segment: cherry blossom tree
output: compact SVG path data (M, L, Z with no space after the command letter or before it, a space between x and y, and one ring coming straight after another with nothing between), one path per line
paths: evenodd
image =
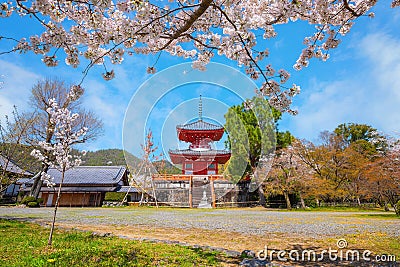
M77 142L81 143L95 139L101 134L102 128L102 122L91 112L81 108L81 97L84 91L83 87L77 86L70 88L62 81L55 79L45 79L37 82L33 87L29 103L34 110L33 112L37 118L28 130L29 133L26 142L31 145L37 147L39 142L43 141L47 143L51 143L55 141L54 138L55 137L51 117L47 110L52 105L52 101L56 101L58 107L67 109L80 115L74 120L73 130L78 130L85 127L89 129L85 136ZM40 173L47 172L49 166L46 162L42 162L41 170L34 176L34 180L30 195L36 198L38 197L42 184Z
M394 209L396 214L400 216L400 141L398 138L392 137L388 137L388 146L387 150L375 160L370 163L366 172L367 181L366 186L369 195L375 199L380 203L384 205L386 211L388 210L387 203L389 203Z
M292 208L292 205L290 201L289 194L298 194L300 199L302 208L305 208L304 195L309 188L310 184L310 180L313 176L312 169L302 161L296 152L296 145L298 141L294 141L293 144L285 148L278 150L267 179L264 183L269 192L281 194L284 196L288 210Z
M336 133L324 132L321 135L321 144L317 146L310 142L306 141L296 141L292 144L295 148L296 154L302 162L311 168L313 175L311 179L313 186L306 189L305 195L314 197L318 200L334 201L338 200L345 201L347 200L356 201L359 206L362 200L374 200L383 206L388 210L388 203L395 209L396 213L400 213L400 208L397 203L400 199L400 166L399 162L400 154L400 147L398 139L374 133L369 141L362 139L355 139L350 142L341 134Z
M143 152L141 163L138 171L136 175L136 181L135 181L142 190L141 200L140 201L140 205L142 205L145 197L147 198L151 193L154 200L157 208L158 208L157 196L156 195L155 186L153 180L153 175L158 172L152 162L152 161L156 161L159 159L159 155L154 155L158 148L154 143L152 130L150 128L146 134L144 144L141 144L141 148Z
M58 188L51 229L48 241L48 245L52 245L52 238L57 211L61 194L61 190L64 180L66 171L75 166L79 166L81 162L80 156L73 157L71 154L71 146L79 142L85 135L88 129L84 127L78 130L74 130L74 121L78 119L79 115L76 113L72 113L66 108L59 107L55 99L49 100L50 106L47 111L50 115L50 120L56 141L53 143L43 141L38 144L41 146L42 151L35 149L32 151L31 155L47 165L57 169L57 170L61 172L61 180ZM45 172L41 172L41 179L50 187L55 187L54 178Z
M206 65L216 54L237 62L238 66L244 66L247 74L254 79L262 78L262 84L258 91L260 95L268 97L270 104L282 111L291 111L290 106L292 99L300 90L297 85L285 86L290 76L286 70L276 70L267 61L270 52L261 40L277 37L276 26L296 21L304 21L316 26L314 34L304 38L304 48L294 66L297 71L308 66L310 59L317 58L326 61L329 56L329 51L340 45L340 38L349 32L358 17L375 15L368 10L376 4L377 0L336 0L332 1L318 0L267 0L263 1L251 0L170 0L167 4L163 1L133 0L97 0L89 1L45 0L27 1L11 0L0 5L0 16L6 18L19 16L29 18L43 28L43 32L17 39L11 36L3 36L0 32L0 41L10 42L10 49L1 53L19 52L24 53L31 51L42 56L42 61L48 66L56 66L60 59L64 59L66 64L76 68L83 62L88 62L84 74L94 65L103 65L105 69L103 76L107 81L115 76L114 70L108 68L107 64L120 64L126 55L141 54L156 54L164 51L170 55L193 59L193 68L204 69ZM400 0L392 0L391 7L400 6ZM148 66L148 73L156 72L155 66Z

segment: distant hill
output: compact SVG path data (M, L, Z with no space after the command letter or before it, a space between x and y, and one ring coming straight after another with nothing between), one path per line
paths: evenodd
M82 156L82 166L114 166L119 165L126 166L125 156L128 157L128 162L133 163L133 170L140 163L141 159L126 151L124 157L124 151L120 149L102 149L104 150L92 151L87 152L85 156ZM38 160L31 156L30 154L33 149L32 146L11 144L0 144L0 153L3 151L7 151L10 149L14 150L13 157L13 161L22 168L31 172L35 173L40 170L41 164ZM153 165L159 173L174 174L181 174L181 170L177 168L167 161L157 161L153 163ZM72 155L79 155L81 151L73 150Z
M92 151L87 152L85 156L82 156L82 164L80 165L87 166L104 166L111 165L109 166L122 165L127 165L125 160L124 151L120 149L105 149L96 151L92 152ZM136 165L140 160L140 159L128 152L125 152L126 158L127 156L129 162L134 162Z
M180 174L182 173L181 169L178 168L173 165L168 161L164 160L166 161L159 161L153 162L153 165L160 174Z
M19 144L7 143L1 143L0 146L0 152L3 156L7 156L11 155L11 160L21 168L27 171L29 171L33 173L37 172L40 168L41 164L37 159L30 155L30 154L33 149L31 146Z
M87 152L85 156L82 157L82 166L93 166L122 165L126 165L126 163L123 150L119 149L107 149L103 150L100 150L92 152ZM159 173L174 174L181 174L181 170L173 165L167 161L159 161L153 162L153 165ZM132 171L138 170L134 167L139 167L138 165L142 160L128 152L125 152L125 156L128 157L128 161L131 165L133 162L133 167Z
M12 155L12 159L17 165L26 170L30 171L34 173L40 170L41 164L38 160L30 155L30 154L33 149L31 146L24 145L10 144L0 144L0 153L4 155L10 154ZM123 150L119 149L103 149L105 150L91 151L87 152L85 156L82 156L82 166L93 166L122 165L126 166L126 163ZM133 162L136 164L141 161L137 157L128 152L126 152L129 162ZM79 155L80 151L76 150L72 150L72 155ZM6 152L12 151L12 153L8 153Z

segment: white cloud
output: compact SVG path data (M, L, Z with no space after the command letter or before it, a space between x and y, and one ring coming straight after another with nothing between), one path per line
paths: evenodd
M15 104L20 112L28 108L28 102L31 88L38 79L42 77L17 65L0 59L0 74L3 76L2 79L4 83L0 89L0 111L1 119L3 119L3 116L11 113Z
M354 47L355 57L340 70L344 75L337 80L333 76L330 81L314 81L312 86L299 97L299 115L294 117L286 116L282 124L284 129L289 129L297 137L315 140L320 132L324 130L333 130L338 124L346 122L363 123L369 124L381 131L389 133L400 130L400 40L383 33L375 34L367 35L359 41L358 45Z
M88 144L89 150L95 150L105 148L113 148L122 147L122 127L125 110L128 104L130 98L129 94L114 93L115 89L116 88L108 87L106 83L95 80L87 80L84 85L85 89L84 101L83 102L84 107L92 111L102 120L104 127L104 136L102 136L95 142Z
M112 81L104 81L101 76L100 72L95 71L86 78L83 85L85 89L84 99L83 103L85 107L93 111L103 121L104 127L104 135L94 142L87 144L87 149L94 150L108 148L122 148L122 133L124 116L130 100L140 85L147 78L146 71L146 60L138 57L129 57L125 60L123 65L114 65L109 68L115 70L116 76Z

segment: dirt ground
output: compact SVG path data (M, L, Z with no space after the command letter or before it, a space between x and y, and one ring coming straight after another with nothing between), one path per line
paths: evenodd
M338 249L337 242L340 238L346 240L346 249L369 250L375 255L384 254L400 256L400 220L393 217L385 217L386 213L366 212L295 212L273 211L262 209L223 209L207 210L201 209L143 208L60 208L57 218L57 227L90 231L100 234L108 234L141 240L160 241L173 243L177 242L189 245L216 247L231 251L241 252L245 250L250 250L256 253L262 250L296 250L300 251L309 250L321 251L330 249ZM0 208L0 217L18 219L35 222L45 225L50 223L53 209L49 208L30 209L26 208Z

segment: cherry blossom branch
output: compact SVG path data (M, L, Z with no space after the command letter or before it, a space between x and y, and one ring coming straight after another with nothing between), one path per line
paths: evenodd
M349 6L349 4L348 0L343 0L344 7L355 17L358 17L362 15L362 13L358 13L353 9Z
M213 1L214 0L202 0L199 6L185 23L182 27L178 29L171 35L169 37L170 40L162 47L161 46L160 50L163 50L169 46L172 42L178 38L189 29L198 18L204 14Z
M124 55L156 53L163 50L172 55L192 59L194 68L203 69L212 58L215 52L237 62L239 66L244 65L247 74L254 79L261 78L265 81L259 90L262 95L268 97L271 104L283 111L289 111L293 96L299 93L299 87L294 85L288 89L283 84L290 78L287 72L280 72L280 83L276 82L272 67L266 70L260 67L263 59L268 56L267 52L253 51L260 38L256 33L263 32L262 38L273 38L277 35L273 25L289 23L289 21L302 20L319 27L314 36L305 38L306 47L301 53L294 67L299 70L307 66L312 58L328 59L328 52L339 45L338 34L344 35L348 33L355 19L365 14L377 2L368 0L306 1L289 0L275 1L215 0L174 0L171 8L167 5L157 5L148 1L140 1L120 0L116 2L110 1L98 1L46 0L27 2L20 0L11 1L0 5L0 17L10 17L14 12L21 16L29 15L46 29L40 36L35 35L21 39L14 48L0 54L32 51L43 56L42 61L48 66L58 65L57 56L62 48L66 55L65 63L75 68L79 65L82 57L89 61L83 72L82 83L91 68L97 64L104 65L108 59L112 64L121 64ZM114 70L106 71L102 76L107 80L114 78ZM392 0L392 7L400 6L400 0Z

